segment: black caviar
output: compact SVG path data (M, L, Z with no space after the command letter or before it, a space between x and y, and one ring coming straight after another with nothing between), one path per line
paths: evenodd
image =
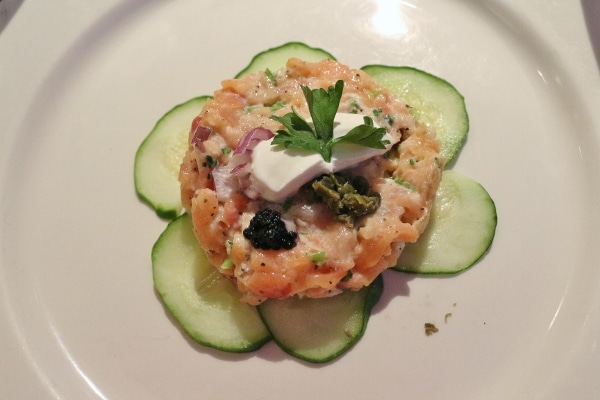
M266 208L258 211L251 220L249 226L243 230L243 234L246 239L250 240L253 247L255 248L267 250L291 249L296 246L297 233L292 231L288 231L284 223L281 219L281 214L275 210Z

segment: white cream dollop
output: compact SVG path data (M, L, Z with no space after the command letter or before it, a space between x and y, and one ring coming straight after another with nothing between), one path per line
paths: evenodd
M391 142L383 149L377 149L346 143L340 143L333 147L331 161L326 163L320 154L296 149L290 149L272 145L272 139L260 142L254 149L252 153L252 164L251 181L264 199L274 202L281 202L298 191L303 184L318 176L323 174L341 171L368 159L386 152L393 144L393 138L387 133L382 138ZM355 127L364 123L364 115L345 113L336 114L333 134L335 138L342 136ZM375 127L379 127L375 122Z

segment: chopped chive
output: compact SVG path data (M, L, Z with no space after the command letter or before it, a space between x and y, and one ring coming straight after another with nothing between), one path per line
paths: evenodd
M244 111L245 113L249 113L258 108L262 107L262 105L250 105L252 106L248 106L244 107Z
M400 178L396 178L395 177L394 182L412 191L416 191L416 187L409 182L406 181Z
M350 102L351 107L350 113L355 114L356 114L360 111L362 111L362 108L361 108L359 103L358 100L354 99L353 98Z
M208 167L213 168L217 166L218 164L218 159L215 158L210 155L206 155L206 162Z
M275 75L268 68L265 70L265 74L268 80L272 82L276 87L277 85L277 80Z
M341 282L346 282L350 280L352 278L353 274L351 270L349 270L345 276L341 280Z
M282 100L280 100L270 106L270 110L272 111L276 111L283 108L287 104Z
M318 265L322 265L325 262L326 258L326 254L324 251L320 251L310 255L310 259L316 264Z
M234 265L232 259L228 257L229 258L226 258L220 266L221 269L229 269L233 267L234 267Z

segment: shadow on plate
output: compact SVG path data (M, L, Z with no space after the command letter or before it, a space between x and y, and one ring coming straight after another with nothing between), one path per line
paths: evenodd
M222 351L208 346L205 346L197 342L188 335L173 315L168 310L164 304L160 295L155 288L154 293L156 298L162 307L165 315L168 319L176 328L184 339L195 351L209 355L214 358L225 361L241 361L257 357L272 341L267 343L257 351L241 352L239 353ZM273 357L273 361L277 358L274 351L268 352L269 357ZM284 358L285 354L280 356Z
M23 2L23 0L0 0L0 33L2 32Z
M196 352L206 354L217 360L234 362L248 360L254 358L262 359L271 362L292 361L310 368L322 368L337 362L344 358L347 352L328 362L322 363L313 363L296 358L286 353L272 340L266 343L260 348L250 352L232 353L223 351L199 344L189 336L165 306L158 291L154 290L155 297L162 307L165 315L172 324L176 327L180 334L184 339ZM373 309L371 315L373 315L385 309L395 297L407 297L410 293L408 282L415 278L415 274L386 271L384 278L384 291L379 301ZM361 341L359 340L355 345Z
M388 270L383 272L384 284L383 292L379 301L372 309L371 315L374 315L386 309L394 298L399 297L408 297L410 294L410 289L408 285L408 282L416 278L417 274L412 274Z
M596 62L600 73L600 1L596 0L581 0L581 4L588 33L596 60Z

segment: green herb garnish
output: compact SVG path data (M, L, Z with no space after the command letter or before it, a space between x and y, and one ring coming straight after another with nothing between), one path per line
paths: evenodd
M250 113L259 108L263 106L259 104L258 105L254 105L246 106L244 108L244 112L246 113Z
M220 266L221 269L230 269L234 267L235 266L231 258L227 257Z
M280 100L270 106L271 111L276 111L283 108L287 104L282 100Z
M415 186L409 182L398 177L394 179L394 182L412 191L416 191L417 190Z
M206 155L206 165L211 168L213 168L217 166L218 164L218 159L215 158L210 155Z
M277 85L277 81L276 77L273 73L273 72L268 69L268 68L265 70L265 74L268 80L272 82L275 86Z
M312 120L312 126L305 120L292 108L292 112L281 117L273 115L271 118L281 123L287 130L278 130L272 142L273 145L282 145L286 148L291 148L315 152L319 153L326 162L330 162L333 146L339 143L350 143L372 148L383 149L390 141L382 139L386 132L385 128L374 128L372 118L364 117L364 123L352 129L344 136L337 138L333 137L334 122L341 98L344 84L343 80L338 80L335 85L330 87L326 90L320 88L312 90L305 86L301 86Z
M351 270L348 270L346 274L341 280L341 282L346 282L350 280L353 276L353 274Z
M326 254L324 251L321 251L313 253L310 256L311 261L312 261L318 266L322 265L326 260Z
M354 114L358 114L359 111L363 111L362 110L358 101L359 100L354 99L352 100L351 100L350 104L352 107L350 113Z

